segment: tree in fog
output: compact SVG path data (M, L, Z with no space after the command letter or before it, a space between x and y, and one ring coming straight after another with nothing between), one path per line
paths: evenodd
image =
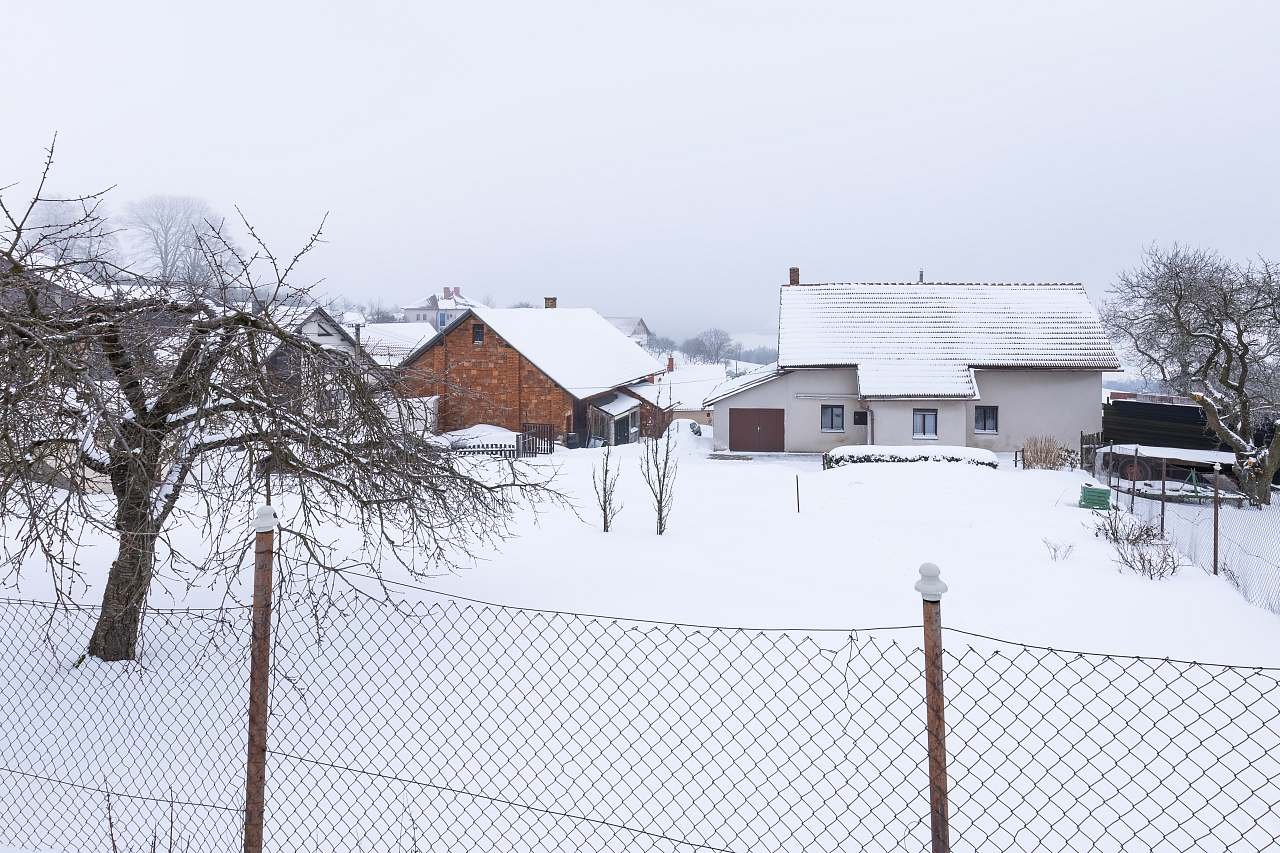
M1257 504L1271 503L1271 483L1280 465L1280 430L1276 429L1280 408L1280 266L1263 258L1244 263L1233 262L1211 251L1177 246L1147 249L1139 266L1120 274L1104 312L1104 321L1112 336L1135 358L1144 376L1191 398L1200 406L1213 433L1234 452L1241 489Z
M61 602L89 583L90 546L95 536L110 536L116 544L88 654L107 660L133 659L148 593L163 577L189 585L231 582L252 553L247 518L254 503L274 495L281 508L281 549L297 561L283 563L284 581L309 584L311 593L325 595L361 566L380 577L384 557L399 561L413 577L466 558L474 544L502 535L515 509L556 496L546 481L519 463L456 456L415 429L411 402L393 396L376 367L294 332L292 303L315 303L307 288L292 283L297 263L322 239L318 229L296 254L280 257L242 220L254 252L242 254L216 226L197 238L208 279L200 284L127 270L106 257L72 257L64 248L95 245L109 230L100 213L101 193L75 199L68 220L32 229L30 212L44 204L53 148L31 199L18 206L0 192L0 515L6 547L0 559L13 581L25 565L46 564ZM337 527L358 530L360 544L337 553L333 541ZM169 535L179 523L203 534L204 542ZM225 297L252 288L260 298L248 303Z
M119 222L125 227L133 268L152 279L201 286L212 283L215 274L209 269L207 254L202 244L205 237L216 230L222 233L221 221L207 202L197 198L168 195L154 195L128 203Z
M710 363L719 362L731 356L735 345L730 335L722 329L712 328L703 331L694 337L684 341L680 348L682 352L695 361Z

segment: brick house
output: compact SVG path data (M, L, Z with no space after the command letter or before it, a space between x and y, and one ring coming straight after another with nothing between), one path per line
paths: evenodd
M626 443L666 425L668 408L652 397L652 381L662 370L661 364L591 308L558 309L554 298L547 298L545 308L496 309L479 306L469 308L405 359L400 368L399 393L409 397L437 396L439 431L448 432L489 423L519 432L537 423L571 446Z

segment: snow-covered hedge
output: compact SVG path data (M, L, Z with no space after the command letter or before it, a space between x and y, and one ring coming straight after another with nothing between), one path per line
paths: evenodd
M994 453L983 449L954 446L939 446L927 447L905 446L851 445L838 447L823 455L823 468L827 469L847 464L889 462L918 462L925 461L962 463L997 468L999 464Z

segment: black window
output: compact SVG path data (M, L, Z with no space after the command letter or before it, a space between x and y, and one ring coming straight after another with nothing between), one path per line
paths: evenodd
M913 409L913 437L920 438L937 438L937 409Z
M998 432L998 407L994 406L976 406L974 426L975 432L984 433L994 433Z
M853 424L856 426L866 426L868 423L868 412L864 410L855 410L853 414Z
M484 335L485 329L483 324L472 324L472 334L473 344L483 344L484 340Z
M844 432L844 407L841 405L821 405L821 431Z

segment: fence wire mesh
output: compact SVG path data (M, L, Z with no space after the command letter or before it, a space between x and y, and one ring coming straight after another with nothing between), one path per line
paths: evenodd
M1237 491L1235 482L1225 475L1218 478L1217 514L1214 510L1214 473L1203 469L1144 457L1135 460L1125 454L1098 454L1094 474L1113 488L1113 503L1156 526L1163 520L1165 538L1189 560L1207 572L1219 574L1253 604L1280 615L1280 494L1275 494L1271 505L1254 506Z
M265 847L272 851L923 851L930 843L920 631L780 632L654 624L451 602L394 609L352 597L320 611L285 602L276 609ZM947 631L945 655L953 849L959 851L1264 851L1280 844L1280 671L1055 651ZM137 666L77 660L92 626L92 611L53 614L46 605L0 602L0 632L10 647L0 718L0 847L92 851L115 850L230 851L241 845L248 614L150 613L145 623L143 657Z

